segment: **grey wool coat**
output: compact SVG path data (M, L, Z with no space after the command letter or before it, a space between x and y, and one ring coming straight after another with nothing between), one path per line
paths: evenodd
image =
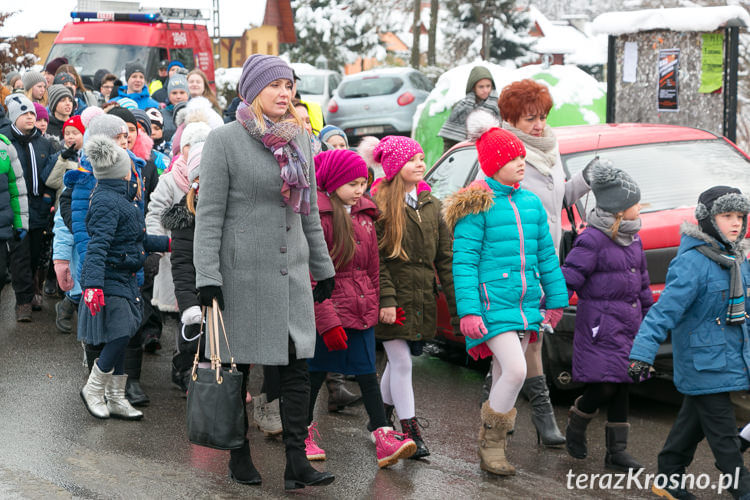
M314 167L309 138L304 130L295 140L307 160L311 187L310 214L306 216L296 213L282 201L280 167L270 151L248 133L239 122L235 121L213 130L209 135L203 150L200 169L200 202L197 207L194 247L194 259L197 287L221 286L225 304L223 314L234 362L270 365L286 365L289 361L289 338L293 341L298 359L313 358L316 338L314 309L310 276L317 281L333 277L335 273L324 237L318 211ZM220 342L221 361L229 361L222 336Z

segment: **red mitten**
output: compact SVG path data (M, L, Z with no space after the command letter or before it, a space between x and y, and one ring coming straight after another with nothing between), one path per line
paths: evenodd
M394 322L395 325L402 326L404 325L405 315L405 314L404 310L400 307L398 307L396 311L396 318Z
M104 297L102 289L93 289L89 288L84 291L83 298L85 304L89 309L92 316L95 316L101 309L105 304Z
M468 315L461 318L460 323L460 331L466 336L472 339L479 339L483 337L483 335L487 334L487 330L480 315Z
M560 309L548 309L543 322L550 325L554 329L562 318L563 314L563 309L559 308Z
M348 347L346 342L348 338L344 329L340 326L336 326L322 334L322 338L329 351L333 351L344 350Z

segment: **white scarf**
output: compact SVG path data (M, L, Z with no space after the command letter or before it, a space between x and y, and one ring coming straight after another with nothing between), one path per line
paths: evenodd
M526 149L526 162L535 168L543 175L548 177L552 177L552 169L555 165L559 156L558 149L558 143L549 125L545 126L544 132L542 137L538 137L527 134L514 127L506 122L502 123L503 128L511 132L515 135L523 142Z

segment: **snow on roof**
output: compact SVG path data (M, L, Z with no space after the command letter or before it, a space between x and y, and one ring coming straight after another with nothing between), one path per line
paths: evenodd
M532 46L533 51L542 54L565 54L565 63L587 65L604 64L607 60L607 37L603 35L592 36L567 23L562 24L551 21L534 6L529 6L529 17L538 24L543 36L537 39Z
M77 0L38 0L30 3L16 2L12 8L18 12L9 17L0 29L0 37L23 36L33 37L40 31L59 31L67 23L71 21L70 12L76 10ZM265 15L266 0L250 0L249 5L247 1L241 0L220 0L220 32L223 37L241 36L245 29L261 26ZM194 9L201 9L203 17L211 18L211 0L142 0L141 7L145 10L151 10L161 7L170 7ZM208 20L209 33L212 33L212 23Z
M727 25L737 23L744 27L750 27L750 15L742 6L732 5L730 6L678 8L667 8L620 12L611 12L599 15L593 22L593 32L598 34L617 35L657 29L665 29L673 31L701 31L710 32Z
M531 78L540 83L547 84L554 103L553 109L566 104L591 105L594 101L606 94L606 84L599 82L589 74L573 65L552 65L546 68L541 65L530 65L515 69L498 65L486 61L479 60L455 67L442 74L428 97L418 108L414 116L414 127L421 116L423 107L429 105L428 114L432 116L450 108L466 95L466 83L473 67L480 65L488 69L492 75L498 94L507 85L515 81ZM599 117L592 111L582 109L585 118L591 123L601 123Z

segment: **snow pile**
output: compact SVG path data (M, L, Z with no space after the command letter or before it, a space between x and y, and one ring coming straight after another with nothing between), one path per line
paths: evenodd
M565 60L566 64L588 65L607 64L607 35L594 35L590 33L590 23L587 24L583 32L568 23L562 24L551 21L534 6L530 6L528 11L532 21L536 23L544 36L537 39L532 46L533 51L540 54L565 54Z
M611 12L599 15L593 22L593 32L599 34L618 35L658 29L665 29L673 31L702 31L709 32L725 26L731 22L738 22L745 27L750 27L750 15L743 7L736 5L729 6L653 9L623 12Z
M215 68L215 77L216 93L223 108L227 106L236 93L237 86L242 72L243 67L237 67L233 68Z

